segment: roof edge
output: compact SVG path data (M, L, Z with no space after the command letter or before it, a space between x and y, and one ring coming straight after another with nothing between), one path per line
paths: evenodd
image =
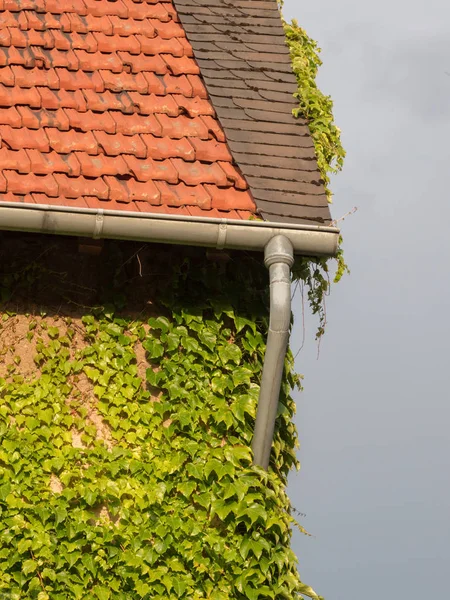
M161 214L124 212L111 210L36 204L20 206L16 203L0 202L0 230L18 231L87 237L95 239L117 239L164 243L255 251L262 251L274 235L284 235L290 240L296 255L333 257L337 254L340 230L334 227L302 224L291 224L251 220L243 221L228 219Z

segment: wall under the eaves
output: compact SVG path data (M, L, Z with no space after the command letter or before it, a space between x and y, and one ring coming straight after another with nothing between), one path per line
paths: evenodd
M287 377L282 389L282 408L275 438L272 471L266 478L251 466L250 448L267 325L267 274L258 254L208 254L207 250L106 241L101 254L79 254L77 239L5 233L0 236L0 461L0 595L62 599L213 598L217 600L255 598L258 590L267 590L267 597L292 598L302 589L290 543L290 503L285 493L286 473L293 464L296 433L291 420L293 406L289 394L292 376Z

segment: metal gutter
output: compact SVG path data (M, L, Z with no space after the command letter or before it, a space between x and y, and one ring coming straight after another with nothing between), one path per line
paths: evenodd
M9 203L0 201L0 229L41 233L88 237L96 239L122 239L149 242L171 243L189 245L257 251L262 251L271 238L280 234L284 235L291 241L296 255L323 256L334 256L338 247L339 230L335 228L309 225L300 225L268 222L181 216L130 212L49 205Z

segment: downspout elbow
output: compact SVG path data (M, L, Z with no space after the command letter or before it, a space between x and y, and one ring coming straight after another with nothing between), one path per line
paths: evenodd
M277 235L272 238L265 247L265 265L269 268L270 284L270 317L269 328L255 427L252 445L254 456L254 464L267 470L269 464L283 372L289 337L291 314L291 270L294 260L294 253L292 244L288 238L282 235Z

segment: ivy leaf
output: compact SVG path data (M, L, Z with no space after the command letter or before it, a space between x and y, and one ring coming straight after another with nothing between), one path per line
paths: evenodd
M299 584L299 592L310 597L311 598L319 599L319 597L311 587L306 585L302 583Z
M246 413L253 417L254 417L256 412L254 402L249 395L242 395L237 398L232 404L232 411L235 417L241 422L245 422L245 415Z
M221 468L222 467L222 463L217 459L214 458L209 460L206 464L204 468L204 473L207 479L211 473L211 472L215 472L217 475Z
M227 344L227 345L220 347L218 351L220 359L221 359L222 363L226 365L230 362L234 362L235 364L239 364L241 359L242 353L239 347L235 344Z
M245 446L226 446L225 449L225 455L227 459L235 463L239 463L241 461L251 462L252 456L250 448Z
M115 323L109 323L105 329L105 332L109 335L113 337L118 337L122 335L123 331L121 327Z
M90 379L94 382L96 382L97 381L100 374L100 370L87 366L85 366L84 371L89 379Z
M103 586L96 585L93 590L96 595L99 599L100 600L109 600L111 596L111 593L109 589Z
M55 516L55 525L57 525L62 522L64 521L67 516L67 512L66 509L61 506L56 507L56 508L54 512Z
M87 488L84 493L84 498L86 502L89 506L92 506L95 502L97 498L97 492L89 488Z
M171 352L175 350L179 347L180 341L180 336L173 332L170 332L165 336L165 340L167 345L167 349L170 353Z
M159 340L153 339L147 339L143 344L144 349L146 349L151 359L156 359L162 357L164 354L164 346Z
M183 580L179 579L172 579L172 583L173 589L178 598L182 597L185 592L187 588L187 585Z
M227 503L223 500L217 499L212 502L211 507L211 517L213 517L216 513L222 521L225 521L228 515L232 512L236 505L236 503Z
M189 337L188 338L187 336L182 338L181 343L184 349L185 349L189 352L194 352L198 353L200 351L200 347L198 342L195 338Z
M146 379L149 384L154 387L158 387L160 382L165 378L165 376L164 372L160 371L155 371L154 369L148 368L146 370Z
M4 501L11 492L11 484L8 482L0 486L0 500Z
M246 560L250 549L251 538L245 536L240 545L239 551L241 556L244 560Z
M171 328L171 324L168 318L167 318L163 316L160 316L156 318L150 318L148 321L148 325L153 329L159 330L163 333L164 333L168 332Z
M237 496L237 492L236 487L234 483L230 483L225 488L222 496L224 500L228 499L234 496Z
M30 539L21 539L18 543L17 547L18 553L22 554L31 548L32 542Z
M35 560L29 559L25 561L24 561L22 565L22 570L25 575L27 575L37 570L37 563Z
M224 395L227 389L231 389L232 385L232 379L226 375L219 375L221 376L216 376L212 378L211 383L212 392Z
M28 429L33 430L39 427L40 423L39 420L33 417L27 417L25 420L26 425Z
M189 498L192 494L195 489L196 489L197 485L195 482L191 482L187 481L188 482L183 482L178 484L177 489L179 491L187 498Z
M232 374L233 382L236 387L242 384L249 384L250 380L254 373L249 369L241 366L233 370Z
M202 343L207 346L210 350L214 350L217 342L217 337L214 333L207 329L203 329L199 334L199 338Z
M95 576L95 575L97 571L97 567L93 557L92 554L88 553L84 553L81 560L83 564L90 573Z
M236 316L234 320L235 321L236 331L238 334L245 326L249 327L255 334L256 328L256 326L254 322L246 318L238 316Z

